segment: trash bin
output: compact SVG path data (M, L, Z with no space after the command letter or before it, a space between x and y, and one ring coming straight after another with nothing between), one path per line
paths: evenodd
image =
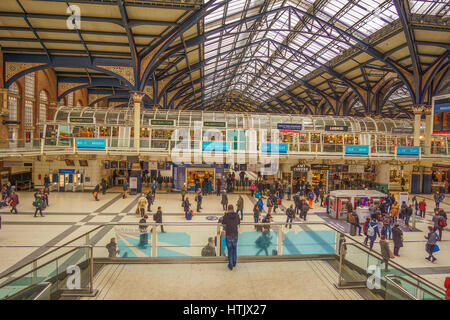
M356 236L356 225L354 224L350 224L350 235L352 236Z

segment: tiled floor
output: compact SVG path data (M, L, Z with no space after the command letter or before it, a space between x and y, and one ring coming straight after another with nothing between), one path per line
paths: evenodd
M9 208L0 208L0 214L2 218L2 227L0 231L0 273L10 270L44 253L52 246L61 245L101 224L111 222L136 222L140 219L135 213L138 195L130 195L124 200L119 192L109 192L104 195L99 195L100 201L95 201L90 193L59 193L55 192L50 195L50 205L44 212L45 217L33 217L34 210L32 193L20 192L19 215L9 214ZM441 286L448 275L448 269L431 269L435 267L450 267L450 239L448 235L448 229L444 231L443 240L439 245L441 250L436 255L438 260L433 264L425 259L425 241L424 237L427 226L431 223L432 211L434 204L430 196L426 196L428 207L427 216L425 220L418 219L416 226L422 232L405 232L404 237L404 246L400 251L401 257L395 258L396 262L406 267L413 268L425 278ZM156 211L157 206L162 206L164 222L186 222L181 206L181 198L179 194L164 193L158 194L149 216ZM192 222L208 222L207 215L219 216L223 214L220 198L215 195L209 195L204 197L202 213L194 215ZM244 195L244 221L253 222L252 212L253 204L249 196ZM308 221L325 222L322 218L311 212L308 216ZM285 221L285 214L278 210L279 214L274 216L275 221ZM229 197L229 203L236 205L238 195L232 193ZM323 212L325 208L320 208L315 203L312 212ZM442 208L448 212L450 208L449 199L446 203L442 204ZM294 202L284 200L283 205L287 207ZM194 195L188 194L195 208ZM379 245L375 243L374 249L379 252ZM40 248L32 247L16 247L19 246L44 246ZM222 265L214 268L226 268ZM362 241L363 237L356 237Z

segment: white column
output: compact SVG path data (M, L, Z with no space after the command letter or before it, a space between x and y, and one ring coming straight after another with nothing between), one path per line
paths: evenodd
M420 145L420 125L423 108L422 106L414 106L413 104L412 108L414 113L414 146L419 147Z
M425 155L429 155L431 152L431 139L432 125L431 110L431 106L425 106L424 109L425 114L426 118L425 129Z
M140 112L142 100L145 94L142 92L135 91L131 91L130 93L134 103L134 149L138 152L139 152L140 146L140 120L141 112Z

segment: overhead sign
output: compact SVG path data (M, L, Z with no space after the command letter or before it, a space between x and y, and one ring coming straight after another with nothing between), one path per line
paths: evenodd
M203 124L204 127L218 127L225 128L226 126L226 122L222 122L208 121L204 121Z
M69 174L73 174L75 173L75 169L59 169L59 173L64 173L65 175L65 173Z
M4 160L3 163L3 167L22 167L24 166L24 162L19 160Z
M305 164L298 164L296 165L291 167L291 171L296 172L305 172L309 171L310 167Z
M11 120L3 120L2 123L4 125L20 125L21 121Z
M150 125L155 126L175 126L175 120L160 120L150 119Z
M352 155L368 155L369 153L369 146L359 145L345 145L345 154Z
M343 132L347 132L348 130L348 126L329 125L325 125L325 131L330 131Z
M106 147L106 143L105 139L82 138L81 138L77 138L76 141L76 148L79 149L105 149Z
M85 124L93 124L94 122L94 118L92 117L69 117L69 121L70 123Z
M397 147L397 156L419 156L420 151L420 147Z
M414 128L392 128L391 131L392 134L413 134L414 132Z
M302 130L302 124L298 124L290 123L287 124L283 123L278 123L276 128L282 132L290 132L297 133Z
M229 149L229 145L227 142L209 141L203 141L202 144L202 151L222 152L227 152Z
M326 164L311 164L311 170L318 171L329 170L330 168L330 166Z
M262 146L262 152L273 153L287 153L287 144L281 144L267 143L263 143Z

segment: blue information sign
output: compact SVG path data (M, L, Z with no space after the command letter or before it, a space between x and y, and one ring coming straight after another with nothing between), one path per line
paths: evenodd
M267 143L263 143L262 146L262 152L275 153L287 153L287 144L279 144Z
M363 145L345 145L345 154L362 155L368 155L369 153L369 146Z
M105 149L106 145L106 143L105 139L82 138L81 138L77 138L76 141L76 148L81 149Z
M302 124L286 123L288 124L282 123L278 123L277 125L277 129L280 130L284 130L301 131L302 129Z
M59 173L68 174L73 174L75 173L75 169L59 169Z
M202 142L202 151L221 152L227 152L229 149L229 144L226 142L208 141L206 142Z
M397 147L397 156L419 156L420 148L418 147Z

